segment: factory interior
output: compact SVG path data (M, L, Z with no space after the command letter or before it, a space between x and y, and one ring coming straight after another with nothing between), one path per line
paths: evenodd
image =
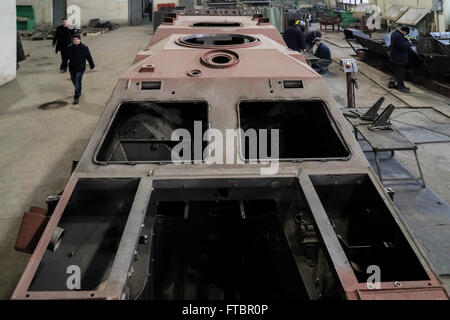
M0 300L152 300L215 301L358 300L450 300L450 0L42 0L1 0L0 5L0 149ZM265 312L256 305L240 315ZM203 311L188 309L192 316ZM184 150L174 158L180 144Z

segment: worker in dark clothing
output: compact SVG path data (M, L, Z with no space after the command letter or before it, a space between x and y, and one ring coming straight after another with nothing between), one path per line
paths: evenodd
M295 20L290 20L289 23L288 27L285 31L283 35L283 38L287 46L291 49L295 51L301 51L305 50L306 47L305 42L305 36L303 32L300 28L300 27L296 25Z
M314 46L314 39L317 38L321 38L322 35L320 31L318 30L311 30L313 31L308 31L305 35L306 51L309 52L311 51L311 53Z
M64 18L61 20L62 24L57 28L53 39L53 43L52 44L55 49L56 46L56 53L61 52L61 58L62 62L60 66L60 73L61 71L63 73L67 71L63 66L64 57L66 53L67 47L71 44L72 40L72 36L74 35L74 30L72 30L68 28L67 20L68 19Z
M146 2L146 6L145 7L144 12L148 14L148 17L150 23L152 20L152 2L151 0L147 0Z
M395 88L403 92L409 92L409 88L405 87L404 82L405 67L408 62L408 50L412 45L410 41L405 37L410 32L409 27L401 27L401 28L393 32L391 36L391 41L389 49L389 59L396 83L394 81L390 81L388 85L389 88Z
M296 19L295 24L303 33L305 36L306 29L306 25L305 21L301 20L297 20Z
M16 58L17 58L16 62L17 62L16 66L16 70L18 70L20 66L19 67L19 62L20 62L26 59L26 57L21 41L19 33L17 31L17 45Z
M324 74L324 73L328 72L328 66L332 63L331 58L331 53L329 47L320 40L322 39L317 37L314 39L314 43L317 47L316 51L315 51L314 55L320 59L318 61L314 61L311 66L314 70L320 74Z
M69 69L71 77L72 82L75 88L74 100L73 103L74 105L78 104L82 89L82 80L84 73L86 69L86 59L89 63L90 69L93 70L95 66L88 47L82 43L80 35L75 35L73 38L73 43L68 46L65 57L63 63L64 68L67 68L67 63L69 60Z

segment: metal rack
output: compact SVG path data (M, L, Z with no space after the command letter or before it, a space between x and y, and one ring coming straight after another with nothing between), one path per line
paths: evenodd
M217 8L224 7L228 8L231 6L238 7L239 5L264 6L271 6L271 0L205 0L204 3L204 8Z

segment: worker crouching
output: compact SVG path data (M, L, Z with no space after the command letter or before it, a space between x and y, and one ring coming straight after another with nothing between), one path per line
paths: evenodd
M332 63L330 50L327 45L322 42L321 39L322 38L318 38L318 37L314 39L314 43L317 47L316 51L315 51L314 55L320 59L317 61L312 62L311 66L314 70L320 74L324 74L329 71L328 70L328 66Z

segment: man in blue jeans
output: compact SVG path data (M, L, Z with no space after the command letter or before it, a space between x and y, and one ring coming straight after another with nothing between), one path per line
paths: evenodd
M84 73L86 69L86 59L89 63L90 69L93 70L95 66L88 47L82 43L80 35L75 35L72 39L72 44L68 46L63 62L63 67L67 67L67 63L69 62L69 69L71 77L72 82L75 88L74 98L73 103L74 105L78 104L82 89L82 80Z

